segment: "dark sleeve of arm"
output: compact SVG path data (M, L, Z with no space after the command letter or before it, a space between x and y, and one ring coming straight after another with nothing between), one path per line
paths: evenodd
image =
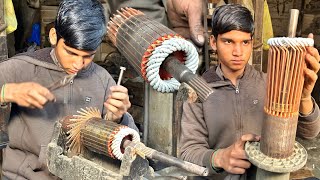
M125 113L122 118L120 124L125 125L137 131L138 133L139 131L136 125L135 124L133 117L132 118L131 114L127 113Z
M15 78L16 74L15 72L18 71L15 68L16 63L11 60L8 60L1 63L0 64L0 84L2 88L2 85L6 83L15 82L16 76Z
M13 58L0 63L0 83L1 87L4 83L18 83L30 81L33 76L34 76L35 66L22 60L13 59Z
M203 114L202 107L202 103L189 103L185 102L183 106L183 111L181 123L181 135L179 144L180 148L180 156L183 160L207 167L209 169L210 173L214 173L211 164L211 157L214 151L209 147L208 140L208 130Z
M310 139L314 138L319 134L320 130L320 112L319 107L313 98L312 99L314 106L313 110L310 115L305 116L301 116L300 114L299 118L297 130L297 134L298 136L306 139Z

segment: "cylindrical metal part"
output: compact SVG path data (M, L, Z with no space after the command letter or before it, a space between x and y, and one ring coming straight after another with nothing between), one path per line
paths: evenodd
M132 144L131 144L137 151L142 153L143 154L147 157L151 159L157 160L163 163L171 166L175 166L185 170L192 173L202 176L207 176L208 174L208 169L198 165L188 162L182 160L177 158L158 151L155 151L157 150L145 146L144 144L140 143L134 143ZM128 145L130 144L125 141L129 141L127 140L123 140L126 142L122 143Z
M81 129L80 134L81 138L81 142L85 147L94 152L105 155L111 157L113 157L112 152L110 149L111 144L113 139L110 138L114 137L114 135L119 129L122 125L117 124L111 121L105 121L98 118L92 118L85 124L84 128Z
M184 82L188 84L190 86L196 91L197 91L198 98L203 102L208 98L211 93L213 93L213 89L209 87L209 86L202 78L197 75L193 73L185 66L178 60L173 56L169 56L163 63L163 66L166 71L173 75L173 77L179 81L180 82Z
M192 163L187 162L182 160L168 155L158 151L156 151L152 153L152 157L150 158L158 160L166 164L175 166L185 170L192 173L202 176L207 176L208 174L208 169Z
M299 10L297 9L291 9L290 12L290 17L288 29L288 37L294 37L296 36L296 32L299 16Z
M168 72L176 79L180 82L187 82L191 80L195 75L174 56L170 56L166 58L166 59L163 63L163 68Z
M265 116L263 124L262 133L261 137L262 135L260 146L260 150L266 155L273 158L287 158L293 153L296 133L298 118L298 116L290 117L286 118L274 116L269 114L265 113Z

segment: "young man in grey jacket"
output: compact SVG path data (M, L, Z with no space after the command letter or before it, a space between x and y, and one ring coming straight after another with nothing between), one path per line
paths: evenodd
M60 120L68 115L77 114L77 110L87 107L96 107L105 115L107 110L113 114L111 120L128 126L137 130L131 115L126 112L131 106L126 88L122 86L116 86L115 82L107 71L93 62L92 61L98 47L102 40L106 30L106 22L102 5L98 0L64 0L60 5L55 23L55 27L50 30L49 37L50 43L55 47L43 49L30 53L20 54L0 64L0 75L1 97L0 101L2 105L12 103L11 112L8 127L9 143L4 151L3 157L2 172L5 179L35 179L39 180L52 179L57 179L48 171L46 159L46 148L51 139L55 122ZM51 84L61 79L67 74L77 74L75 78L67 85L56 90L50 91L46 88Z
M212 34L210 38L210 42L213 49L217 51L219 61L219 65L212 68L203 74L203 78L214 88L215 93L209 97L207 101L203 103L185 103L183 108L181 143L181 156L184 160L208 167L213 174L213 179L245 179L245 172L251 165L246 156L244 150L244 143L247 141L258 141L260 137L263 118L263 108L266 89L266 75L254 69L248 62L252 52L252 38L254 30L253 20L250 11L246 8L240 5L229 5L217 7L212 17ZM318 51L313 47L308 47L305 59L308 67L304 69L305 79L300 107L300 113L297 134L305 138L313 138L319 134L320 128L320 116L319 107L311 96L317 77L317 73L320 67L319 63L320 59ZM214 174L224 170L224 174Z

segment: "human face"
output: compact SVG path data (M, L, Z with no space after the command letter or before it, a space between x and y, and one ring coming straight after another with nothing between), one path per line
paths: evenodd
M92 61L96 52L97 51L89 51L79 50L68 46L64 43L64 39L60 38L56 45L55 50L55 52L57 59L61 65L64 70L69 74L74 74L83 69L87 68L88 66Z
M222 71L226 74L232 74L241 75L243 72L246 65L247 64L252 52L252 41L251 34L249 33L236 30L233 30L226 33L220 34L218 35L217 40L212 36L211 35L210 42L210 43L213 49L217 51L218 58L221 65L221 67Z

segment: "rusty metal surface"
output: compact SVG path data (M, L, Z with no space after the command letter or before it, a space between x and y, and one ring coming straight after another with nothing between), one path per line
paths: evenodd
M7 41L6 37L6 33L5 28L0 28L3 30L1 31L0 32L0 62L1 62L7 59L8 57ZM6 27L4 17L4 1L0 1L0 26L2 27Z
M7 53L7 49L6 36L0 36L0 62L4 61L8 58Z
M1 107L0 110L0 149L1 149L5 148L8 142L9 142L9 138L7 132L7 125L6 125L9 119L10 113L10 105L6 105L8 106Z
M287 158L293 153L296 134L297 124L298 120L298 116L287 118L283 118L275 116L270 115L266 113L265 114L265 118L262 130L261 141L260 149L264 154L273 158Z

